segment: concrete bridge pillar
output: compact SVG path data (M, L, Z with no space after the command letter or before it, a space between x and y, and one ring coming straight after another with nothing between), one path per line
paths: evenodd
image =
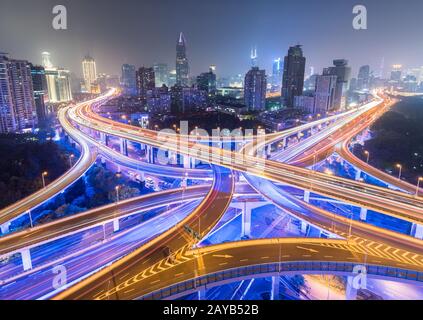
M301 232L305 234L307 234L308 230L308 226L307 222L306 222L302 220L301 221Z
M280 284L280 279L279 275L275 276L272 276L272 283L271 298L269 299L274 300L279 300Z
M146 147L146 158L148 163L154 163L154 154L153 147L148 145Z
M262 201L258 202L242 202L232 203L229 207L240 209L242 210L242 237L246 236L250 238L251 236L251 216L252 210L263 206L268 204L268 202L266 201Z
M27 249L22 249L21 253L22 263L24 271L26 271L32 269L32 262L30 252L30 250L26 248Z
M363 206L360 210L360 220L365 221L366 221L367 217L367 213L368 209L367 208L363 208Z
M411 228L411 236L412 236L419 239L423 239L423 225L418 224L414 223L413 224Z
M142 171L140 171L139 174L140 178L138 179L142 182L146 181L145 180L145 173Z
M346 290L345 299L348 300L356 300L357 296L357 289L355 289L353 285L353 281L354 277L353 276L349 276L347 279Z
M206 300L206 292L205 287L200 287L202 288L199 288L197 292L198 294L198 300Z
M361 175L362 171L359 169L357 169L356 172L355 176L355 180L357 181L361 179Z
M107 146L108 142L108 135L106 133L102 132L100 132L100 139L101 143L102 143Z
M128 156L128 141L122 138L120 138L120 153L126 156Z
M310 199L310 191L308 190L304 190L304 196L303 198L305 202L309 203Z
M119 224L119 220L117 217L114 221L113 219L113 230L114 232L118 232L120 228Z
M271 155L271 145L270 144L266 146L266 155L269 156Z
M186 169L190 169L192 164L192 160L191 157L190 157L186 155L181 156L183 157L183 167Z
M9 222L5 222L7 223L4 223L1 225L0 226L1 231L3 235L9 232L9 228L11 223Z

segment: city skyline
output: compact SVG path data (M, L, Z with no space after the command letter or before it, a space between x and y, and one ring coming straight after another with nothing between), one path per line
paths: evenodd
M51 9L53 5L48 1L40 1L37 5L24 1L7 1L1 6L5 8L0 14L0 23L8 27L0 27L0 35L3 40L1 49L20 59L25 59L41 65L41 52L50 51L55 65L61 65L78 75L82 75L81 61L87 53L95 58L99 72L118 75L122 64L126 63L138 66L151 66L155 63L167 63L170 69L175 69L174 52L175 40L183 31L187 44L187 55L190 65L190 77L208 70L209 64L216 64L218 76L228 76L249 71L251 47L257 48L257 66L265 69L267 74L271 74L273 60L286 55L289 46L301 44L307 59L306 71L313 66L316 73L321 73L323 68L331 65L333 59L347 59L355 77L361 65L370 65L372 71L378 72L383 58L385 66L385 75L389 72L391 64L402 64L406 68L421 66L423 47L416 41L420 25L419 17L423 4L418 1L406 1L410 4L398 10L400 4L383 1L364 1L368 11L368 29L357 31L352 28L352 9L355 3L350 0L341 2L337 1L321 1L317 4L307 0L297 4L268 1L262 3L244 2L242 14L235 15L239 2L235 1L225 2L225 10L218 10L223 5L219 1L209 4L196 4L190 0L176 4L164 1L158 3L125 1L125 5L117 5L110 1L103 1L100 8L99 2L81 3L65 1L68 12L68 30L56 31L51 26ZM125 18L126 23L114 24L118 15ZM31 29L31 33L26 32L19 22L26 20L25 26ZM403 21L407 21L407 33L402 31ZM142 19L135 18L134 13L141 13ZM332 17L330 13L335 10L338 14ZM192 11L197 14L189 18ZM5 30L15 30L11 34Z

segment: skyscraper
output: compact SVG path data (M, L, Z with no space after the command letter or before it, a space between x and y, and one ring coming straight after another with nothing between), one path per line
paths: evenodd
M95 60L91 57L87 55L88 56L85 56L82 62L83 77L84 79L86 92L92 93L91 92L91 86L93 82L97 79L97 73Z
M152 67L140 67L138 71L137 72L137 85L138 93L141 99L145 100L147 96L147 91L155 88L155 76L154 71Z
M48 98L48 92L46 76L44 67L40 66L35 66L30 63L32 81L34 94L34 98L38 123L38 125L42 127L46 124L46 120L47 112L45 102Z
M346 95L349 88L349 84L351 72L351 68L348 65L348 61L344 59L337 59L333 61L334 66L323 69L323 75L333 75L337 76L337 82L334 102L333 106L334 110L344 110L346 105Z
M153 67L155 75L155 83L157 87L161 87L164 85L168 87L169 85L169 76L168 65L164 63L157 63L153 65Z
M337 76L333 75L329 76L325 75L318 75L316 78L315 101L315 107L313 113L324 113L330 111L334 108L334 103L337 81Z
M202 90L206 92L210 96L214 96L216 92L216 75L217 74L213 73L212 68L210 68L209 72L201 73L197 78L197 86L199 90Z
M182 32L181 32L178 39L176 47L176 84L180 86L188 86L189 76L189 66L187 57L186 52L186 42Z
M304 84L304 79L306 59L303 55L301 45L295 45L297 46L290 47L287 54L284 59L284 64L281 96L283 101L287 107L293 107L294 101L294 97L302 95L303 88Z
M251 58L251 67L256 67L258 66L257 61L258 60L257 49L256 47L255 47L251 49L250 60Z
M280 90L282 81L283 69L283 63L281 60L281 58L278 58L273 61L272 74L272 83L271 81L272 88L272 92L275 92Z
M123 64L122 66L122 70L121 83L124 94L132 96L136 96L137 92L136 67L133 65L127 64Z
M361 66L358 73L357 82L357 89L360 90L369 90L370 86L370 69L369 65L363 65L365 66Z
M245 104L250 111L260 111L265 109L266 85L266 79L265 70L261 70L257 67L252 67L245 76L244 85L244 96Z
M20 132L24 129L29 128L34 128L37 123L36 110L34 98L34 94L31 75L31 70L29 62L24 60L17 60L9 59L6 54L0 53L0 133Z
M49 52L42 52L42 64L44 68L52 68L53 66L51 61L51 57Z
M393 82L399 82L401 81L402 73L402 65L397 64L392 66L392 72L391 70L390 80Z

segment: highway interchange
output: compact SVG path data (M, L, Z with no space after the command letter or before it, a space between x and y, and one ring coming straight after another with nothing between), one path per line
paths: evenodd
M355 157L348 149L351 139L365 129L395 102L377 95L373 101L359 108L277 133L234 140L241 146L233 150L219 148L228 136L210 146L210 140L175 134L161 135L157 132L120 123L96 114L93 110L115 95L113 90L104 96L60 110L58 116L60 123L69 136L78 143L82 151L80 159L66 174L37 193L0 212L0 222L4 224L39 205L71 184L88 169L99 155L122 166L148 174L205 181L202 185L158 192L88 211L0 238L0 255L5 256L20 252L97 227L105 228L108 222L117 231L123 219L135 213L159 208L167 205L180 206L173 209L185 212L180 219L111 262L96 269L55 294L45 294L43 298L66 299L136 299L173 285L206 275L242 267L274 263L308 261L367 264L423 272L422 240L334 214L307 202L310 193L330 198L407 221L417 226L423 225L423 200L413 194L415 187L377 170ZM217 224L233 200L240 195L261 196L291 215L329 234L332 238L297 238L245 240L203 247L196 246ZM212 164L210 169L182 168L137 160L112 149L97 139L99 133L166 150ZM303 168L327 157L334 151L361 170L394 186L396 191ZM279 185L287 185L304 190L304 198L300 199L281 189ZM286 139L293 136L301 137L305 132L306 136L290 146Z

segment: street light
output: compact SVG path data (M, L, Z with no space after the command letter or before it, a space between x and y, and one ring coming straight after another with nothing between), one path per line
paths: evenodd
M369 163L369 155L370 155L369 151L365 150L364 153L366 156L366 163Z
M120 202L119 201L119 191L120 187L118 184L116 187L115 185L116 195L116 203Z
M44 189L46 185L45 184L45 178L43 178L49 174L47 173L49 172L45 171L41 174L43 186Z
M71 168L72 166L72 159L74 158L74 154L70 154L69 159L69 163Z
M417 183L415 196L418 197L420 185L420 182L423 181L423 177L418 177Z
M396 166L399 170L398 177L398 179L401 179L402 167L402 165L400 164L396 164Z

